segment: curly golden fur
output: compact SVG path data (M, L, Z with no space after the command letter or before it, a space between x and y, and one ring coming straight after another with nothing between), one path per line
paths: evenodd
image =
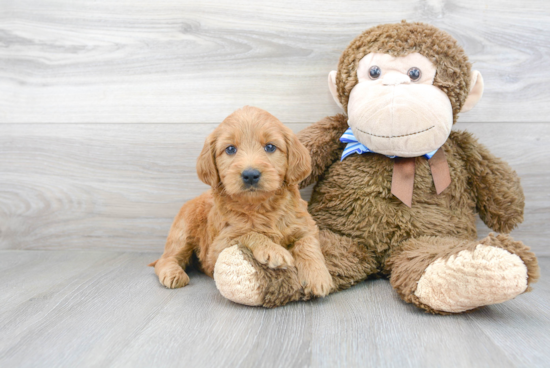
M329 292L332 282L320 250L318 229L307 210L307 203L301 199L297 184L311 172L311 163L309 154L293 132L272 115L258 108L246 107L227 117L208 137L197 162L197 172L200 179L213 188L200 196L184 204L174 221L167 240L164 253L160 259L152 264L161 283L168 288L187 286L189 279L184 269L195 251L202 270L212 277L218 255L226 248L236 244L246 247L258 262L271 269L283 269L295 265L299 282L309 292L317 296L324 296ZM243 181L243 170L254 169L260 173L259 181L252 187ZM275 145L275 151L269 153L265 148L267 144ZM230 146L236 147L236 153L228 154L225 149Z

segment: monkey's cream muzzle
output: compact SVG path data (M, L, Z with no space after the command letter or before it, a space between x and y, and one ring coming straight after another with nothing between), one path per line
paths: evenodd
M388 72L381 80L374 82L360 82L351 90L348 106L348 123L357 139L372 151L389 156L416 157L436 150L444 144L451 131L453 120L452 106L446 94L432 85L412 83L406 74Z

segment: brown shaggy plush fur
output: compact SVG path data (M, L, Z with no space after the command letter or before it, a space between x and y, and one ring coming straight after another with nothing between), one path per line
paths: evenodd
M372 256L368 263L376 262L377 268L372 273L379 271L393 277L393 272L387 259L410 240L428 237L434 242L440 241L436 247L441 253L433 259L447 256L448 249L461 248L461 244L471 244L476 238L475 213L479 213L484 222L496 231L509 232L523 221L524 196L516 173L503 161L494 156L469 133L454 130L443 147L450 168L451 184L443 193L437 196L428 162L424 157L416 157L416 170L412 208L405 206L391 194L392 160L382 155L374 154L352 155L342 161L338 160L345 145L340 144L334 152L324 152L317 146L324 135L340 137L347 128L346 116L340 115L325 119L299 133L299 138L309 150L323 153L312 156L312 175L303 181L303 185L318 181L310 201L309 211L321 229L342 235L361 245L357 250L363 252L365 259ZM516 254L526 263L529 274L529 283L536 281L538 273L536 258L522 243L518 242ZM415 289L407 289L399 295L409 295L405 300L431 312L446 314L445 312L435 311L419 302L413 294ZM345 252L341 252L335 261L322 245L327 263L348 264ZM419 275L408 275L408 282L414 285L429 262L418 267ZM340 247L338 243L331 243L331 247Z
M175 288L187 285L190 280L184 270L194 252L196 253L202 270L211 277L219 254L225 249L236 244L245 246L258 262L264 265L268 276L275 276L277 272L269 270L291 267L296 275L291 280L298 281L308 295L324 296L331 290L332 280L326 267L319 243L318 228L307 211L307 203L301 199L297 184L311 172L309 153L298 140L295 134L272 115L258 108L246 107L227 117L207 139L197 163L197 171L200 179L212 186L211 190L184 204L174 221L167 240L164 253L160 259L153 263L160 282L166 287ZM250 169L258 169L259 180L254 186L243 183L243 172ZM237 152L230 155L225 149L232 146ZM266 151L268 143L277 148L271 152ZM281 293L289 291L283 287L277 287ZM285 301L294 299L290 296Z
M439 195L436 193L428 161L423 157L416 157L416 172L411 209L391 194L393 160L382 155L369 153L360 155L354 154L340 161L344 145L338 140L348 127L346 115L325 118L299 133L299 139L310 152L312 159L312 170L310 175L302 181L301 188L317 182L308 209L321 230L320 236L324 257L334 281L333 292L363 280L370 274L381 273L391 276L392 284L403 299L434 313L446 314L421 303L414 295L416 284L429 264L437 259L443 259L478 244L475 221L476 212L492 230L507 233L523 221L524 195L517 175L507 163L495 157L468 132L453 131L442 148L447 158L452 184ZM346 109L350 92L357 83L357 64L364 56L372 52L381 52L400 57L416 51L431 60L437 68L434 84L447 94L452 105L455 123L468 94L470 83L470 65L463 50L451 36L429 24L405 23L382 25L369 29L352 41L340 59L336 82L341 103ZM504 249L519 256L527 267L529 285L538 278L538 267L536 258L524 244L503 235L491 236L480 243ZM287 301L299 299L298 290L292 298L283 294L290 289L270 295L269 306L282 305Z
M319 226L356 239L376 254L381 265L388 249L396 247L406 239L422 236L449 236L466 239L476 239L475 214L477 210L487 223L497 231L509 231L523 220L524 197L516 175L506 163L492 155L467 132L454 131L443 147L450 168L451 184L441 195L436 194L428 161L422 157L416 158L416 171L412 208L405 207L391 192L393 165L392 159L376 154L351 155L343 161L337 160L330 163L315 188L310 203L309 209ZM316 144L319 131L315 125L298 134L306 148ZM341 124L339 131L333 135L341 135L345 130L344 116L340 116ZM337 151L337 158L341 155L343 144ZM317 167L316 172L322 171Z

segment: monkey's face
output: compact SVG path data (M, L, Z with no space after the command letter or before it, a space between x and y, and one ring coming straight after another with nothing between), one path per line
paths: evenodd
M388 156L415 157L434 151L444 144L459 113L468 111L476 105L483 93L483 79L478 71L472 70L464 51L450 35L430 25L404 22L396 24L389 24L372 27L355 38L344 51L340 59L338 71L332 71L329 75L329 87L335 102L347 112L349 125L357 139L371 150Z
M348 123L357 139L371 150L380 154L404 157L415 157L431 152L442 146L450 134L453 122L452 106L449 99L445 93L433 85L436 69L430 60L418 53L414 53L403 57L394 57L388 54L372 53L364 57L359 63L357 72L358 82L351 92L348 104Z

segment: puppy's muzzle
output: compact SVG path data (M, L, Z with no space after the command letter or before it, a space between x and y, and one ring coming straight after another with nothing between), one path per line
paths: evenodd
M258 183L260 179L261 175L260 171L259 171L255 169L247 169L242 172L241 176L242 176L243 183L248 186L256 186Z

